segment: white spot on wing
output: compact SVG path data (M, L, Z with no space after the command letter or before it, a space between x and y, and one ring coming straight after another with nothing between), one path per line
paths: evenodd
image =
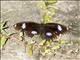
M58 30L61 31L62 31L62 28L59 24L58 26Z
M23 23L22 25L22 29L25 29L26 27L26 23Z
M33 31L30 33L34 34L37 34L37 31Z
M52 36L52 33L51 32L47 32L46 35L48 36Z

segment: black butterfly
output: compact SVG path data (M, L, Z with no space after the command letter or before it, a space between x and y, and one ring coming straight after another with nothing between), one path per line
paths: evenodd
M55 37L60 35L60 34L64 33L68 30L66 26L56 23L47 23L45 24L41 23L41 24L33 22L18 22L20 23L16 23L14 26L14 27L17 31L21 31L26 33L29 37L33 37L35 35L39 35L43 38L48 39L56 38Z

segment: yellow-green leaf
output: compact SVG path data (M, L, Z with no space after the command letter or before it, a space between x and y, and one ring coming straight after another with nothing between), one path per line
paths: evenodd
M39 45L43 45L46 41L46 39L42 40L39 44Z
M34 47L30 46L28 52L28 53L31 57L33 53L33 48Z
M46 14L43 16L43 22L45 23L50 22L50 21L52 17Z
M1 39L0 42L0 47L2 48L5 43L6 39L7 39L6 36L1 36L0 39Z
M58 1L56 0L46 0L45 2L46 6L51 5L49 4L54 4Z
M28 51L28 55L32 56L33 54L33 47L35 43L30 44L28 46L29 50Z

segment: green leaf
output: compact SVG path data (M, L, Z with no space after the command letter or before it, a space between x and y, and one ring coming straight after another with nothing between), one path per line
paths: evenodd
M46 14L43 16L43 22L45 23L50 22L52 17Z
M28 55L31 56L33 55L33 47L35 43L31 43L33 44L28 45L29 50L28 51Z
M46 7L47 6L51 4L54 4L58 1L56 0L46 0L45 3Z
M32 56L33 52L32 46L30 46L28 52L29 55Z
M0 40L1 38L0 43L0 47L2 48L5 43L7 38L5 37L7 36L0 36Z

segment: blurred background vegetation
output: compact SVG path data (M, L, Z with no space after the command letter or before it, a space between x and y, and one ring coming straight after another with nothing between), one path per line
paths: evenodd
M11 37L7 43L5 47L5 50L2 50L1 54L2 58L0 59L5 60L7 60L5 59L10 60L8 59L13 60L13 59L16 60L33 60L33 58L36 58L36 60L57 60L55 59L60 60L69 60L73 59L76 60L80 60L80 31L80 18L79 20L80 12L79 14L80 10L80 4L79 6L80 1L60 1L56 0L52 1L1 1L1 18L0 27L1 25L0 32L1 30L0 34L1 44L0 43L1 47L5 44L7 38L8 39L10 35L11 34L17 32L14 29L13 25L18 22L25 21L31 21L39 23L47 23L51 22L55 23L59 23L66 26L71 28L72 30L58 38L58 39L54 39L57 40L59 39L59 41L58 43L52 42L54 43L50 42L46 42L49 43L46 45L50 45L53 44L52 47L54 48L50 48L50 49L45 46L41 46L41 50L42 51L37 51L40 49L36 48L36 45L40 45L38 44L33 42L33 40L37 40L41 43L39 44L42 45L45 41L46 40L42 40L39 36L39 38L37 37L36 39L36 36L32 38L30 38L26 36L26 41L29 41L29 43L30 44L26 45L27 49L26 54L24 51L25 47L24 48L24 43L19 40L20 38L18 33L17 37L15 34L12 36ZM7 31L4 31L4 27L5 28L9 27L9 28L5 30ZM33 46L35 46L34 48L33 50ZM46 55L44 54L49 53ZM8 21L8 23L5 22ZM27 54L28 51L29 54ZM30 55L30 56L27 55L31 54ZM15 59L14 58L15 56Z

